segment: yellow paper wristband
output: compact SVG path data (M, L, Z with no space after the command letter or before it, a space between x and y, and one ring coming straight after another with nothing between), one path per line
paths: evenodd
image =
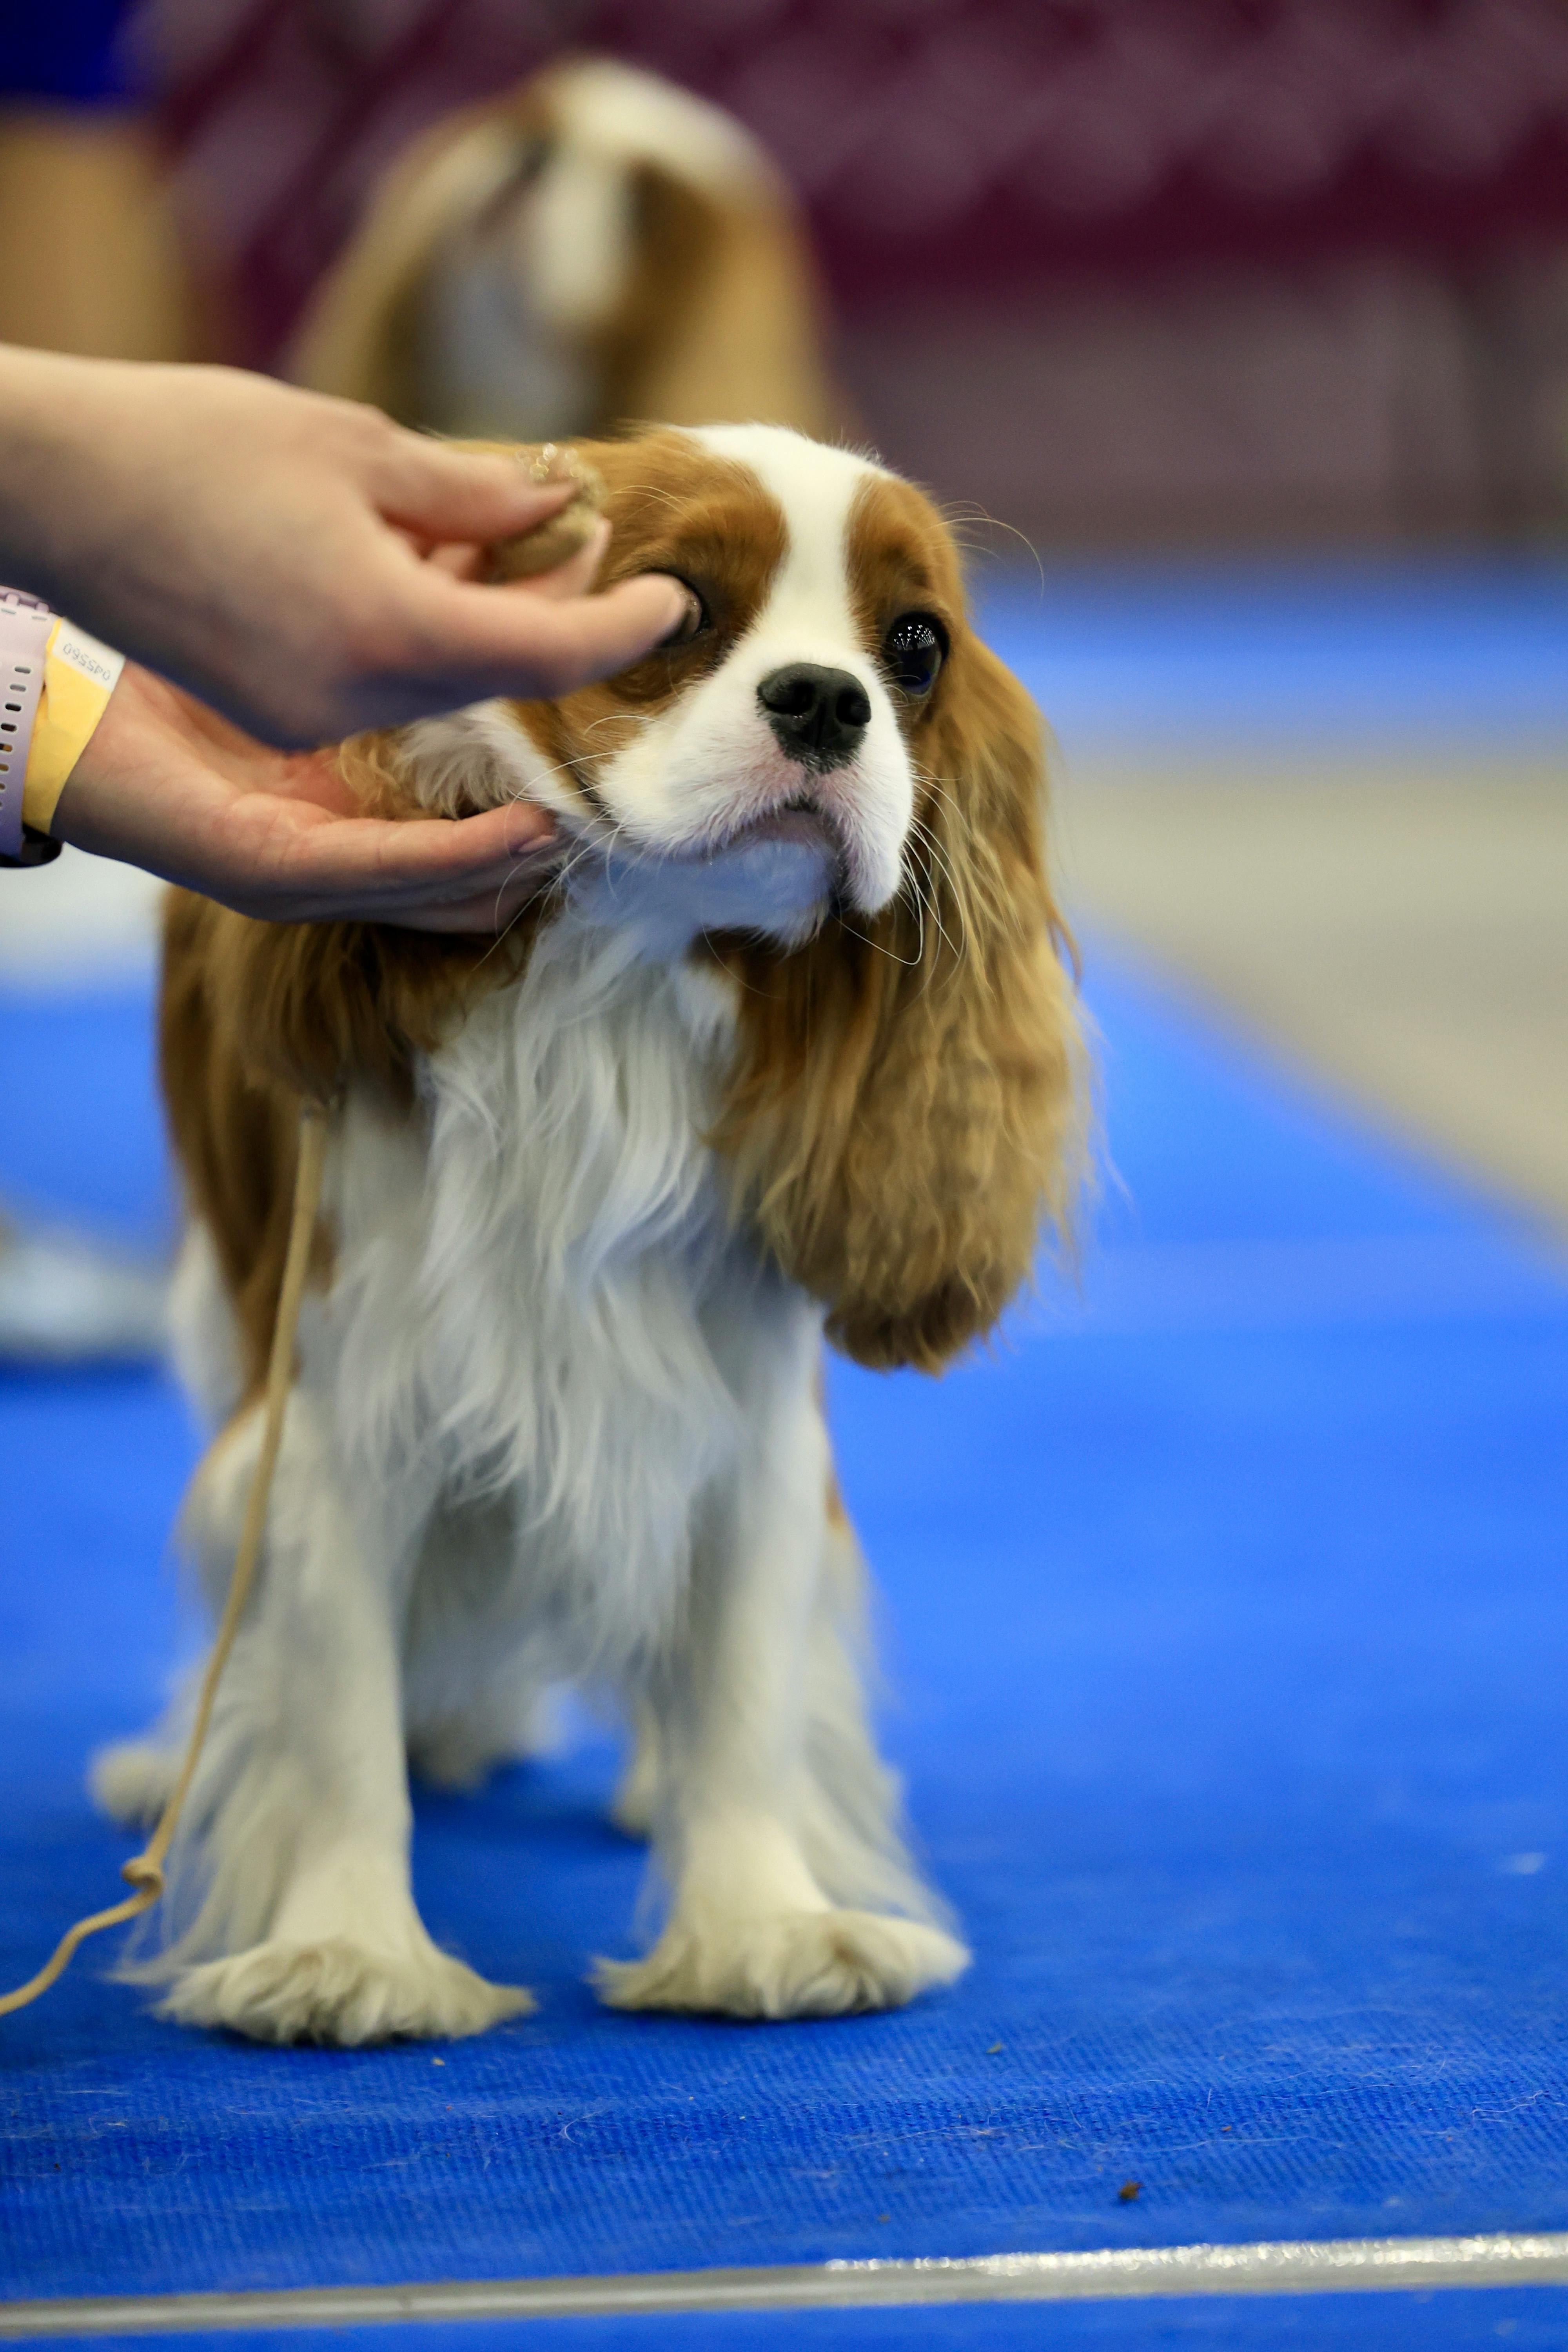
M125 657L63 619L57 619L46 646L44 684L27 760L23 799L23 821L39 832L47 832L64 786L99 724L123 668Z

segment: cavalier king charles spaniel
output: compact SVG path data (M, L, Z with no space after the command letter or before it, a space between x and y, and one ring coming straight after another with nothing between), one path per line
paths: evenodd
M491 702L348 747L346 772L379 807L456 814L523 796L553 811L570 852L555 883L499 944L342 923L270 925L176 893L168 918L163 1012L163 1077L190 1216L175 1294L181 1369L217 1433L195 1475L183 1526L212 1603L221 1602L260 1442L260 1393L289 1224L300 1091L337 1100L325 1191L263 1557L174 1857L172 1942L142 1964L175 2019L279 2041L467 2035L530 2005L435 1944L410 1893L408 1767L451 1786L523 1749L537 1695L562 1680L614 1688L639 1735L619 1810L652 1834L668 1904L650 1950L596 1971L615 2006L777 2019L888 2007L957 1977L968 1955L903 1843L895 1781L875 1750L862 1684L862 1562L836 1487L821 1383L824 1337L862 1365L939 1370L987 1331L1029 1273L1040 1223L1069 1214L1080 1134L1078 1029L1043 841L1043 730L1026 692L973 634L950 530L921 492L867 457L757 425L650 431L583 451L608 483L609 579L657 569L689 584L685 625L627 673L547 703ZM100 1800L124 1819L155 1812L172 1780L184 1722L178 1705L162 1727L99 1759Z
M308 387L374 404L403 421L448 435L557 441L596 434L625 416L694 425L727 418L769 420L816 434L833 430L846 414L825 356L814 266L795 201L767 155L737 120L668 82L610 58L584 57L558 63L496 98L449 115L414 141L374 190L363 218L318 287L289 354L289 372Z

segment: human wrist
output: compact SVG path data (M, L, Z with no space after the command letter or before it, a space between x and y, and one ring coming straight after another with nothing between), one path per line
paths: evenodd
M0 461L11 489L0 505L0 578L44 599L57 609L77 607L81 551L73 561L79 515L97 502L92 486L104 442L111 440L116 382L127 373L124 364L0 347Z
M0 588L0 864L26 866L46 863L58 849L49 845L60 795L98 729L124 667L124 658L26 593Z

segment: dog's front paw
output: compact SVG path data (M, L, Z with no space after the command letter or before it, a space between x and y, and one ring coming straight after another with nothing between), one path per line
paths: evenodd
M149 1828L156 1824L177 1780L181 1762L180 1754L147 1739L132 1739L110 1744L95 1754L89 1771L89 1789L93 1801L104 1813L128 1828Z
M673 1921L646 1959L631 1963L599 1962L595 1980L605 2001L619 2009L675 2011L771 2019L832 2015L900 2006L928 1988L952 1982L969 1963L964 1946L941 1930L914 1921L850 1910L790 1912L737 1924L721 1933L688 1928Z
M176 1978L159 2012L188 2025L227 2028L255 2040L277 2043L307 2042L352 2047L402 2038L463 2038L535 2006L525 1990L492 1984L432 1944L421 1952L393 1958L361 1948L343 1937L308 1942L269 1940L229 1958L186 1967Z

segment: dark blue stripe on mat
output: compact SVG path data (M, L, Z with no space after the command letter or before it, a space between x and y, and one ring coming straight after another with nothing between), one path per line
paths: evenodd
M1531 746L1558 761L1568 722L1568 564L1555 552L1398 559L1375 555L1100 562L1053 561L1043 575L1010 557L986 577L986 635L1037 697L1067 753L1131 743L1168 755L1271 746L1289 758L1308 749L1406 755L1422 744L1447 756Z
M889 2018L772 2029L622 2018L597 2011L580 1979L591 1953L627 1948L639 1860L603 1822L606 1752L507 1776L479 1800L422 1804L416 1861L426 1918L479 1966L533 1984L540 2014L466 2045L346 2054L271 2052L177 2033L88 1963L40 2006L0 2027L3 2284L13 2296L637 2270L858 2256L1568 2226L1568 1644L1561 1596L1568 1502L1568 1297L1559 1273L1474 1200L1163 1005L1140 981L1095 954L1089 989L1106 1033L1109 1136L1132 1202L1107 1203L1115 1311L1037 1312L991 1360L934 1385L838 1373L833 1395L847 1487L886 1592L893 1744L936 1872L965 1914L978 1964L956 1993ZM161 1381L121 1377L0 1383L6 1505L0 1600L0 1974L19 1979L72 1916L110 1896L126 1843L94 1821L79 1791L85 1752L152 1703L171 1623L162 1547L189 1448L178 1403ZM1414 2306L1406 2297L1293 2305L1178 2305L549 2325L573 2342L1462 2342L1462 2329L1564 2308L1560 2293L1505 2291ZM47 1067L77 1123L70 1181L79 1210L109 1210L122 1166L149 1166L151 1108L102 1087L106 1029L87 1009L51 1015ZM1404 1305L1343 1276L1385 1248L1462 1267ZM6 1129L0 1168L39 1194L53 1104L39 1092ZM1257 1315L1237 1267L1289 1268ZM28 1012L7 1007L0 1052L24 1055ZM1158 1311L1142 1315L1139 1265L1160 1267Z

